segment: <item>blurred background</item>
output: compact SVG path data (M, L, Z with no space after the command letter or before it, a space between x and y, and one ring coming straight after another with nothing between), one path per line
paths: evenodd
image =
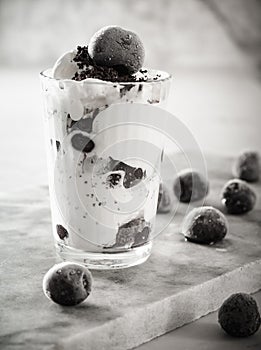
M104 25L117 24L137 32L143 41L146 49L145 66L169 71L174 76L173 85L167 109L180 118L191 131L205 154L236 155L243 149L260 149L261 143L260 131L261 107L261 0L253 0L94 0L0 0L0 91L1 97L0 160L2 169L1 176L0 191L15 191L26 186L47 183L47 178L42 117L42 105L39 78L39 71L51 66L62 53L78 45L86 45L94 32Z

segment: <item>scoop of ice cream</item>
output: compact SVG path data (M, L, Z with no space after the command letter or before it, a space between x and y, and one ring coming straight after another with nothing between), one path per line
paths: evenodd
M227 233L228 229L228 224L226 219L224 215L217 209L210 206L194 208L188 215L184 218L182 226L182 232L187 239L188 240L196 243L207 244L215 243L223 239Z
M228 213L233 214L242 214L248 212L252 210L256 202L256 195L255 193L246 182L239 179L232 179L226 183L222 191L222 203L226 208Z
M234 176L241 179L249 182L253 182L258 181L260 174L260 157L258 153L259 152L250 151L246 152L243 152L236 160L233 167L233 172Z
M169 191L165 185L161 183L160 185L159 192L158 200L157 211L159 213L168 213L171 209L171 199Z
M252 335L257 332L260 326L261 322L260 315L256 301L253 297L247 294L243 293L237 293L232 295L227 299L223 303L218 313L218 321L223 329L230 335L236 337L247 337Z
M195 201L203 198L207 195L209 186L207 179L197 171L192 169L185 169L178 173L176 178L174 182L174 188L173 186L174 193L179 200L183 202L187 203L191 201Z
M92 279L91 274L87 268L79 264L66 262L54 265L45 275L43 281L43 289L46 296L53 301L58 304L66 306L71 306L76 305L84 301L89 295L91 291Z
M74 60L76 53L77 52L73 50L65 53L57 60L53 68L52 73L53 78L58 79L71 79L76 73L79 69L76 62Z
M89 43L88 50L90 56L97 66L117 67L117 69L121 69L130 73L135 73L142 67L145 54L143 45L140 39L136 33L124 29L118 26L109 26L102 28L94 34Z

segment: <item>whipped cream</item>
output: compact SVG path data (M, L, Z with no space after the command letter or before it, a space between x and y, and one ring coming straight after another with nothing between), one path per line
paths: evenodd
M52 76L56 79L71 79L79 69L77 64L73 59L75 58L76 54L76 50L72 50L63 54L56 62L52 70Z
M94 78L88 78L78 81L72 79L76 73L80 74L81 70L75 61L76 50L71 50L60 57L52 68L44 73L43 85L46 112L45 121L48 137L47 147L48 153L49 177L54 236L58 245L91 252L111 251L128 249L145 244L151 239L155 224L160 178L158 173L162 154L162 146L160 138L152 131L128 124L132 115L126 116L125 125L114 127L113 122L114 115L109 112L111 106L124 103L159 104L165 101L169 88L169 75L165 72L153 70L141 70L133 75L136 81L126 82L112 82ZM158 144L154 151L141 146L142 142L155 146L156 140ZM128 147L127 139L131 142ZM61 235L61 231L67 233Z

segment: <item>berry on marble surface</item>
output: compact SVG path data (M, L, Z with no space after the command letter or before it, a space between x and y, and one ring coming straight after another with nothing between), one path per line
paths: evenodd
M58 264L54 265L45 275L43 281L43 290L45 294L49 299L58 304L65 306L73 306L78 304L84 301L89 295L91 291L92 279L91 273L89 271L85 266L75 263L65 262Z
M195 208L189 212L189 213L184 219L182 225L182 232L187 240L195 243L204 244L212 244L222 240L226 235L228 231L228 224L227 220L222 212L215 208L210 206L201 207Z
M242 214L246 213L250 211L254 208L256 201L256 194L246 182L242 180L238 179L232 179L227 182L224 187L222 191L222 203L226 209L229 214Z
M248 151L241 153L237 159L236 160L233 166L233 173L235 177L249 182L254 182L259 180L260 174L260 156L258 152L252 151Z
M176 179L175 179L173 188L175 196L182 202L186 203L199 200L204 198L207 194L209 189L209 184L206 178L196 170L190 169L185 169L178 173Z
M252 335L257 332L260 326L261 322L260 315L257 304L255 300L251 295L244 293L234 293L229 298L224 301L218 312L218 321L221 326L225 332L232 336L237 337L247 337Z

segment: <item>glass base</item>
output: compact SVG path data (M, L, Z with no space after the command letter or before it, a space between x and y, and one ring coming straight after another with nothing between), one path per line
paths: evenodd
M73 248L67 246L61 243L56 243L55 246L58 257L65 261L77 262L86 266L90 269L102 270L109 269L119 269L126 268L137 265L141 264L147 260L151 253L152 245L152 241L139 247L134 248L124 252L107 253L95 252L88 252Z

